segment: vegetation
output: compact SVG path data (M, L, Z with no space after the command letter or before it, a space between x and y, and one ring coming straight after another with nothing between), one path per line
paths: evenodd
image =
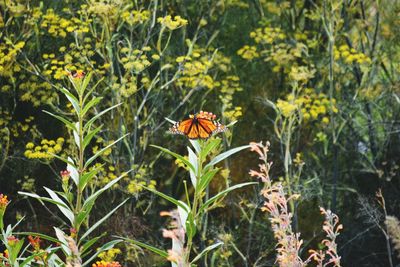
M172 1L150 0L70 0L66 1L2 0L0 8L0 266L91 266L96 267L149 266L396 266L399 262L400 235L398 194L399 190L399 147L400 95L399 86L400 41L399 2L392 0L371 1L361 0L256 0ZM195 124L202 118L211 127L185 128L182 121L188 118Z

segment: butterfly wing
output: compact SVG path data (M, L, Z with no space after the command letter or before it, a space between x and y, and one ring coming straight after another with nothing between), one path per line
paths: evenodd
M172 134L176 134L187 135L189 134L193 126L193 119L191 118L178 122L176 122L169 130Z
M213 121L208 119L202 118L200 118L199 117L197 127L198 125L198 132L199 138L204 139L209 138L213 132L217 129L217 127Z

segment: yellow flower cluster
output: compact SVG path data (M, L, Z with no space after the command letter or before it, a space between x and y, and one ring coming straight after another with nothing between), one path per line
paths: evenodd
M0 109L0 139L5 143L13 143L13 139L9 137L11 136L16 138L22 135L25 136L29 132L33 137L38 131L36 125L31 125L32 120L33 122L34 117L30 116L23 121L13 121L10 113L6 110Z
M21 51L24 46L25 46L25 42L21 41L15 44L14 44L10 41L9 40L5 41L0 40L0 76L7 77L12 77L15 72L19 72L21 69L19 65L15 64L18 55Z
M136 10L132 10L134 11L125 11L121 14L122 20L131 26L138 24L142 24L148 20L149 20L150 16L150 12L147 10L140 11Z
M257 50L256 46L252 46L246 45L245 46L238 50L237 53L240 56L244 59L249 60L253 60L251 59L257 58L260 56Z
M272 44L276 42L279 42L285 39L286 39L286 34L280 28L266 27L264 28L258 28L254 31L250 33L250 37L257 43L266 44Z
M165 27L171 30L175 30L176 29L184 26L188 24L188 21L185 19L181 18L181 16L175 16L173 19L171 15L166 15L168 16L158 18L157 21L158 22L164 27Z
M51 140L43 139L40 144L40 145L35 146L35 144L31 142L27 143L26 146L26 151L24 152L24 156L31 159L52 159L54 156L51 154L56 154L60 152L62 148L64 142L64 138L60 137L56 139L58 140Z
M279 72L282 67L287 74L293 66L297 64L296 61L303 57L303 53L305 50L305 45L302 43L296 43L295 45L282 43L272 46L269 52L269 56L265 58L265 61L272 61L275 65L272 70L275 72Z
M136 194L142 191L143 191L143 186L146 186L152 189L155 189L156 185L157 184L155 180L151 180L147 182L146 183L147 178L149 175L150 171L147 165L143 165L139 168L137 164L133 167L137 170L132 180L127 177L128 184L126 188L127 192L131 194Z
M278 99L276 105L279 110L284 117L289 117L297 112L301 115L305 122L320 119L322 123L327 124L329 123L329 119L328 115L330 110L334 113L339 112L335 105L337 100L333 99L330 101L326 94L321 93L317 94L313 89L307 88L300 96L296 98L292 93L287 95L285 100Z
M148 53L152 50L151 47L147 46L140 49L130 50L129 48L125 47L120 50L121 56L121 60L120 60L123 65L124 69L129 72L132 71L135 73L139 73L146 69L147 67L151 65L151 64ZM151 56L153 60L157 60L161 57L157 54L154 54Z
M30 177L26 175L21 180L17 180L17 183L21 185L20 186L21 190L28 191L34 191L35 183L35 179Z
M144 181L139 181L135 179L130 181L126 188L127 192L131 194L137 194L143 191L143 186L146 186L151 189L156 189L156 184L157 184L155 180L150 180L148 184Z
M233 76L228 76L220 82L220 87L219 91L220 93L219 97L223 105L223 116L229 121L234 121L238 119L238 118L242 116L242 108L239 106L234 107L233 104L233 97L234 93L238 92L243 90L239 83L239 76L235 76L231 75Z
M47 76L52 76L55 80L60 80L66 77L69 74L66 70L70 71L79 70L86 72L94 71L100 75L104 75L107 69L110 67L109 64L105 64L97 66L98 63L91 58L95 55L95 48L92 43L92 39L88 37L83 39L82 44L77 45L75 42L69 44L68 48L64 46L59 47L59 52L63 54L63 58L58 58L54 53L48 54L43 54L42 56L45 61L47 67L44 71L43 74ZM64 52L68 50L68 54Z
M19 78L22 81L19 86L20 92L20 100L24 102L31 102L35 108L41 105L51 104L55 102L58 98L57 92L52 88L51 84L45 81L39 81L38 76L29 75L28 77L25 75L20 75Z
M66 37L68 32L69 33L73 32L78 33L84 33L89 32L89 24L90 20L86 21L83 21L78 18L74 17L70 19L66 19L55 13L53 9L46 9L46 13L42 15L42 21L40 27L47 30L50 35L54 37Z
M345 63L350 64L354 63L363 64L369 64L372 62L370 58L361 52L357 52L354 48L351 48L347 45L341 45L338 49L335 45L334 48L334 56L335 60L337 60L342 59Z
M195 49L191 56L183 56L177 57L176 62L180 64L183 68L181 77L177 81L177 86L182 86L186 88L194 88L201 87L209 89L213 89L215 86L214 79L207 73L214 64L210 59L205 53L204 49Z
M301 104L301 112L304 120L307 121L320 119L324 124L329 124L329 117L328 117L330 110L334 113L338 112L336 105L336 99L329 100L328 96L323 93L316 93L312 88L306 88L302 96L297 100L297 103Z
M276 105L276 106L284 117L290 117L298 108L298 106L291 101L287 101L279 99L278 98Z
M118 263L120 262L110 262L102 261L98 261L91 266L93 267L123 267Z
M104 186L105 185L118 177L116 174L116 170L114 166L102 166L102 164L100 163L95 163L90 169L89 167L89 171L94 169L98 169L99 171L98 176L97 174L97 179L95 182L96 185L100 187ZM113 188L117 188L120 186L117 184L115 184Z
M102 259L101 260L106 262L110 262L114 261L117 255L121 254L121 250L117 248L112 248L110 249L102 252L98 254L98 258Z

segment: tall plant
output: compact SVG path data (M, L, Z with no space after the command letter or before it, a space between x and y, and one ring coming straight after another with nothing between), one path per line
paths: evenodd
M122 240L114 240L106 243L98 249L93 249L96 243L104 234L91 238L92 233L121 206L128 200L123 201L98 221L91 223L89 219L93 207L99 196L113 186L122 178L127 175L127 171L100 188L94 189L88 186L99 173L103 165L94 165L97 159L107 150L126 136L125 135L88 157L86 151L93 138L103 129L102 125L97 126L96 121L109 111L116 108L118 104L96 113L95 107L101 101L103 97L93 97L92 92L101 81L90 88L89 84L92 77L92 72L87 75L79 71L73 75L69 75L69 79L72 85L72 89L63 88L59 89L69 101L73 109L73 118L57 115L47 111L45 112L60 121L69 129L74 141L74 148L68 158L57 155L52 155L66 164L66 170L60 171L62 191L57 191L44 187L50 197L41 196L37 194L25 192L19 192L20 194L37 199L43 204L47 202L55 204L64 216L64 227L71 230L68 235L59 227L54 227L57 239L65 256L65 266L89 266L100 252L111 248ZM53 240L49 237L42 235L45 239ZM97 114L92 116L89 114Z
M249 148L249 145L241 146L227 151L214 156L215 151L219 151L221 147L221 139L215 138L211 138L206 140L190 140L192 147L187 147L188 153L187 157L183 156L163 147L152 145L177 159L184 167L188 171L191 184L193 190L190 189L188 184L184 181L186 196L186 201L179 200L153 189L147 188L148 190L165 199L177 207L177 211L173 211L165 214L172 217L175 221L173 231L169 230L164 231L164 237L168 237L172 239L172 249L167 251L162 250L134 240L126 239L129 242L146 248L170 260L173 267L178 267L194 266L201 259L207 261L207 253L223 244L222 242L218 241L200 251L198 245L194 240L195 235L205 228L205 217L210 210L217 207L223 197L233 190L254 184L253 182L242 183L228 187L212 196L209 196L208 189L210 183L221 168L217 167L217 164L234 154L242 150ZM192 195L188 193L193 191Z

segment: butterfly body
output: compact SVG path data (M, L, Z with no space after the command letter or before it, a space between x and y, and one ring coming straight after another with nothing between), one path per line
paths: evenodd
M190 139L205 139L209 138L212 134L226 131L226 127L218 122L215 121L215 115L211 113L202 111L197 114L190 115L188 119L176 123L170 128L169 132L173 134L177 134L186 135Z

